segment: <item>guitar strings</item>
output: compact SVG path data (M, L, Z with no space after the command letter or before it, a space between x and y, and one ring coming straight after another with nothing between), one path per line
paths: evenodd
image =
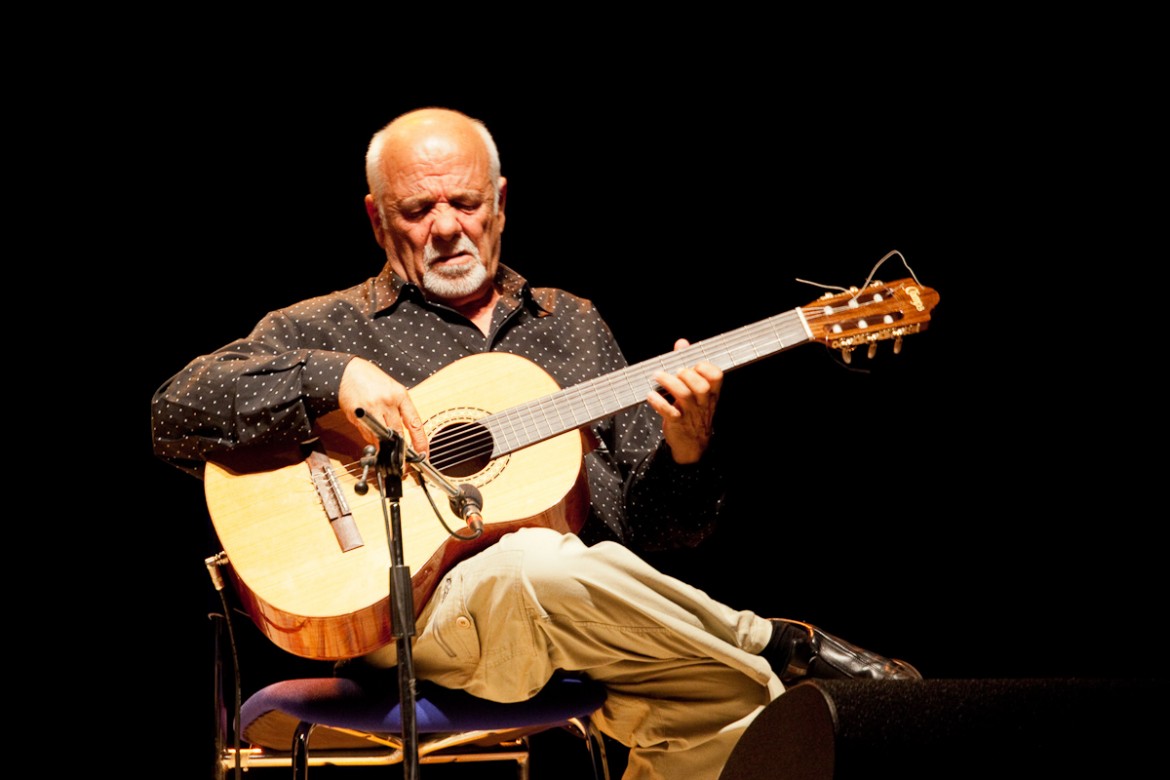
M676 371L696 361L695 352L712 361L737 365L762 354L753 348L746 358L733 356L744 344L759 344L758 336L748 336L749 331L768 332L774 321L748 328L721 342L723 347L719 354L711 347L719 340L709 340L659 358L631 366L612 374L582 383L477 420L462 438L453 437L444 441L445 447L434 463L439 468L489 454L492 441L504 440L507 452L579 428L614 411L631 407L641 402L650 389L658 389L652 378L657 370ZM482 432L484 428L497 435L488 440ZM788 334L794 336L802 330L793 326Z
M746 326L723 336L696 343L686 348L568 388L479 419L469 424L467 433L444 440L442 447L433 452L432 465L439 470L491 455L492 428L505 437L510 433L525 445L570 431L612 412L615 403L620 410L642 402L649 389L659 389L651 377L659 370L674 372L696 362L696 355L726 365L737 365L775 351L771 346L762 353L758 348L762 336L770 337L768 344L797 344L807 340L803 327L794 313L786 312L762 322ZM573 406L583 405L594 412L585 417L566 413ZM345 472L352 475L361 468L353 462L344 466ZM775 328L784 317L790 319L786 331Z
M776 344L781 349L808 341L808 337L794 310L739 328L727 334L702 341L677 351L627 367L611 374L581 383L471 422L463 434L445 439L440 447L432 452L432 465L439 470L491 456L495 432L506 439L509 432L518 444L509 447L505 453L579 428L606 415L639 404L651 389L660 389L651 379L658 370L675 372L695 363L697 355L724 368L735 367L776 352ZM876 263L863 286L850 297L854 301L865 291L881 266L896 255L917 283L917 276L900 250L891 250ZM826 301L798 309L809 323L815 323L831 317L837 309L826 310ZM587 415L570 414L574 402L594 411ZM762 353L758 348L762 336L772 336L771 345ZM848 293L848 289L797 279L801 282ZM345 472L351 475L361 467L351 463L344 466ZM786 332L776 328L786 319L790 320Z
M696 343L685 348L570 387L479 419L469 424L466 433L444 439L442 448L432 451L432 465L439 470L491 455L492 430L528 445L577 428L614 411L615 404L619 410L641 403L649 389L661 389L651 379L658 370L674 372L693 364L700 357L728 368L773 353L775 345L798 344L808 340L803 326L794 312L785 312L760 322L745 326L722 336ZM815 322L831 316L823 303L803 309L807 321ZM570 413L575 406L594 411L586 416ZM762 351L758 348L762 340L769 346ZM353 464L347 464L346 471L352 474Z
M867 288L877 272L880 268L887 260L896 255L901 259L903 265L917 284L922 285L915 273L904 256L900 251L895 249L890 251L879 260L872 269L865 281L854 295L854 300L859 295ZM796 281L825 289L836 290L843 292L849 292L848 288L814 282L798 278L795 278Z
M599 402L604 392L612 392L617 407L626 408L641 402L649 389L656 388L651 375L659 369L673 371L694 363L696 353L726 368L744 364L752 359L774 353L776 346L794 345L808 340L798 318L789 312L740 329L724 336L701 342L679 351L567 389L551 396L484 418L480 422L488 426L495 421L512 422L516 419L536 419L531 411L553 409L560 426L549 426L550 436L570 430L598 418L572 418L567 425L564 420L562 401L575 395L579 399L592 390ZM827 303L821 303L801 310L807 321L815 323L832 316L836 311L852 308L847 304L827 309ZM523 440L529 443L533 432L540 436L541 430L537 424L525 423L518 427ZM758 349L761 334L774 336L774 342L761 353ZM617 386L624 380L630 393L623 399ZM790 329L783 333L776 328L787 317ZM744 346L751 346L752 350L745 353ZM628 381L632 376L638 378L635 382ZM546 420L553 417L545 413Z

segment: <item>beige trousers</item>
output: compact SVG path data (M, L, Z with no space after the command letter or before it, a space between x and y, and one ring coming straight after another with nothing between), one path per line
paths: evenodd
M541 689L556 669L583 671L608 687L607 703L593 719L601 730L631 749L624 780L716 780L732 748L753 718L785 689L764 659L756 655L771 636L771 623L753 613L731 609L691 586L657 571L621 545L609 542L587 547L577 537L542 528L528 528L504 537L495 545L452 568L420 615L413 653L416 676L490 700L509 702L527 699ZM395 663L393 643L366 660L389 667Z

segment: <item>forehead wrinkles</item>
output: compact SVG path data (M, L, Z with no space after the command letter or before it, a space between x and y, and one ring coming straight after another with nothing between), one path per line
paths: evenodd
M468 190L483 191L488 187L488 165L485 155L468 153L468 151L441 138L433 138L414 144L409 154L397 155L393 163L391 181L395 196L401 198L424 194L439 195Z

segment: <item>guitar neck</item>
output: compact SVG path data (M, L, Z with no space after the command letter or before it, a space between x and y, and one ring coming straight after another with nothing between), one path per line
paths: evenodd
M641 403L651 389L659 389L652 376L660 371L673 373L705 360L725 371L754 362L810 341L812 337L800 308L690 345L686 348L661 355L477 420L491 432L494 444L491 458L500 456L581 427Z

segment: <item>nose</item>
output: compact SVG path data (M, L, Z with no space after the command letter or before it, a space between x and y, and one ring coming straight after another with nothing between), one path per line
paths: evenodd
M456 209L447 204L439 204L435 209L431 231L434 236L442 240L450 240L462 234L462 227L458 220Z

